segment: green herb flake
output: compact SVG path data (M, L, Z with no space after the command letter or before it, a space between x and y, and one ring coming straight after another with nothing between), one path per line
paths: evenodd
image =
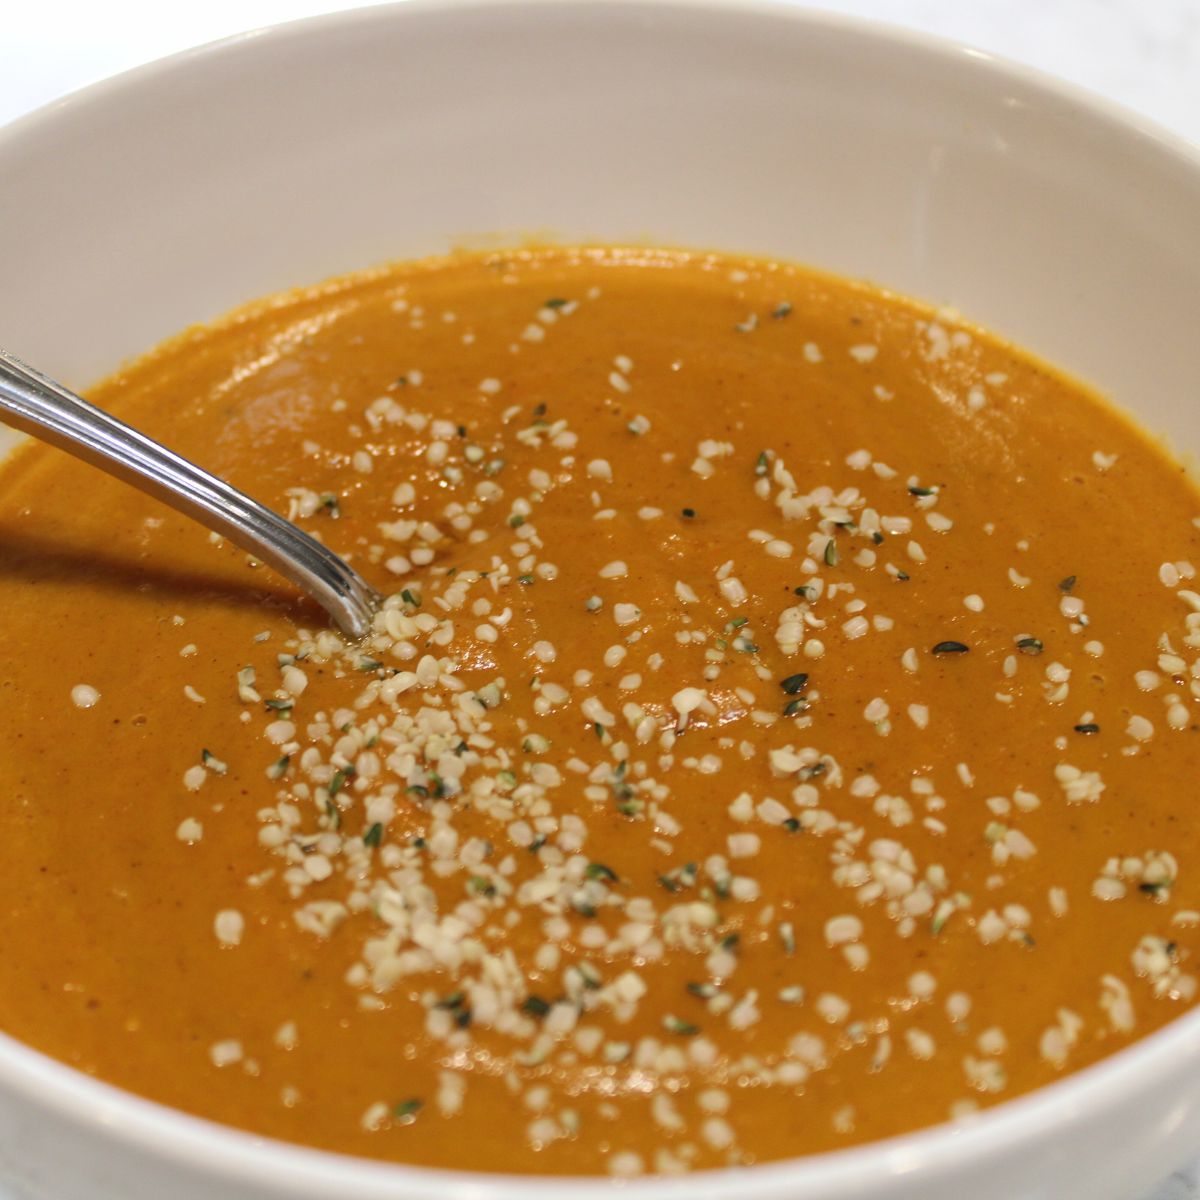
M1016 641L1017 648L1024 654L1031 656L1036 656L1041 654L1044 649L1044 645L1042 641L1035 637L1023 637Z
M766 451L762 451L758 456L755 464L754 473L756 477L764 477L768 474L769 466L769 459Z
M356 665L358 670L366 672L379 670L383 667L383 663L378 660L368 657L364 657L359 659Z
M392 1116L397 1123L404 1124L412 1124L423 1107L425 1102L418 1098L411 1098L393 1105Z
M807 685L809 678L808 673L797 673L784 678L779 685L786 695L793 696L799 694L804 690Z
M701 999L706 1000L710 999L716 996L719 990L716 985L710 982L688 982L686 985L686 990L693 995Z
M777 304L771 313L772 319L781 320L792 314L793 309L792 305L789 301L785 300Z
M599 862L590 862L587 867L585 873L586 877L591 880L602 880L608 882L618 882L618 875L608 866Z
M938 643L932 647L932 652L935 656L963 654L968 653L970 648L965 644L956 641L946 640Z
M551 309L556 309L564 307L569 302L564 298L554 297L545 301L543 307Z
M268 778L275 780L281 779L287 771L291 760L289 755L284 755L269 767L267 769Z
M1078 576L1070 575L1059 582L1058 589L1063 593L1070 593L1076 584Z
M378 848L381 843L383 832L383 827L381 823L377 822L371 825L363 835L363 842L365 846L373 848Z
M681 510L682 517L686 519L692 519L696 517L696 510L690 507L686 507Z
M334 797L343 789L347 782L354 774L354 769L350 767L336 770L327 786L327 789L330 797Z
M949 919L959 909L955 900L948 899L941 901L934 913L930 925L931 932L935 937L941 933Z
M666 1015L663 1019L663 1026L666 1031L675 1035L687 1037L694 1036L700 1033L700 1027L672 1015Z
M548 1015L552 1006L543 998L535 994L531 994L522 1002L521 1011L526 1015L540 1019Z
M338 518L341 514L340 503L338 497L331 493L325 493L320 498L321 507L327 511L332 518Z
M829 566L833 566L837 565L839 558L838 551L835 538L830 537L827 542L824 550L823 557L825 564Z
M264 701L266 709L282 714L284 716L290 715L294 707L294 701L290 699L285 700L269 698Z
M1086 723L1077 724L1073 727L1075 732L1082 734L1089 735L1100 733L1100 727L1097 723L1088 722Z
M204 767L218 775L222 775L226 774L228 769L227 764L220 760L207 749L202 749L201 754L201 761Z

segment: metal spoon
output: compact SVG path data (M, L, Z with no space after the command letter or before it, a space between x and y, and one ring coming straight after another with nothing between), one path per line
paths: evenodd
M34 435L137 487L225 537L296 584L326 610L340 630L356 639L366 635L382 598L355 570L308 534L228 484L99 409L0 348L0 420L23 432Z

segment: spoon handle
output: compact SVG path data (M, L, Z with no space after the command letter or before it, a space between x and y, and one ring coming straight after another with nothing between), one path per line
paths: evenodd
M94 406L0 348L0 418L6 424L48 442L133 485L225 537L299 586L323 607L342 631L356 639L366 635L381 598L354 569L314 538L238 490Z

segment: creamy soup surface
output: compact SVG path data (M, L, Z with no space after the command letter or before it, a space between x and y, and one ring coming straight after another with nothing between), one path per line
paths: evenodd
M40 445L22 450L0 477L0 741L11 789L0 814L0 1027L81 1070L186 1111L278 1138L385 1160L504 1171L633 1175L750 1163L847 1146L967 1115L1092 1063L1177 1016L1195 1000L1200 929L1200 837L1178 790L1200 772L1200 497L1179 466L1113 409L1035 360L955 319L877 290L772 262L640 249L549 249L460 256L385 269L271 299L176 339L92 390L89 397L273 507L346 556L390 598L365 643L347 644L316 608L242 552L135 491Z

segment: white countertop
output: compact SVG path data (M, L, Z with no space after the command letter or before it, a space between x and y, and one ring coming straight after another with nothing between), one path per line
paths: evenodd
M1200 4L1195 0L823 0L810 6L871 17L960 41L1052 73L1109 97L1200 144ZM72 90L136 65L201 43L266 24L361 5L363 0L206 0L205 4L163 3L159 0L41 0L19 4L14 0L7 8L0 48L0 124Z
M810 6L870 17L963 42L1063 77L1132 109L1200 145L1200 0L828 0ZM255 27L323 12L361 6L361 0L208 0L202 5L143 0L42 0L8 7L0 47L0 125L81 86L166 54ZM1152 1200L1200 1200L1200 1162L1195 1168L1175 1174L1154 1193Z

